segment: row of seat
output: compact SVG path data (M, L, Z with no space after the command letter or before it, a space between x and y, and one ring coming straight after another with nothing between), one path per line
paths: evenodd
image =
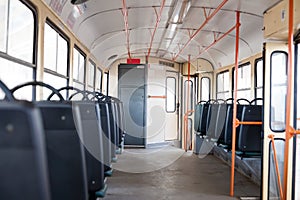
M116 154L121 152L124 137L123 106L121 100L98 93L85 92L72 87L65 87L58 90L42 82L30 82L16 87L10 90L0 81L0 85L6 96L5 100L0 101L0 174L1 179L0 190L0 199L33 199L77 200L94 200L98 197L104 197L107 189L106 178L112 174L111 162L116 161ZM47 101L28 102L14 99L13 93L26 86L43 86L53 91ZM70 96L69 100L64 100L60 92L64 90L75 90L74 94ZM81 100L71 100L74 96L82 94ZM58 101L50 100L54 94L58 97Z
M232 98L225 100L210 100L206 102L201 101L196 105L195 109L194 122L194 129L197 137L206 138L227 149L231 151L232 145L232 138L233 116L233 99ZM251 154L256 155L260 155L262 150L261 146L262 138L262 125L256 124L257 125L251 124L247 125L243 124L236 127L236 149L240 154L245 155L250 155ZM259 99L255 99L250 102L246 99L237 99L237 119L242 122L262 122L262 111L263 109L262 105L256 105L258 101L263 101L260 97Z

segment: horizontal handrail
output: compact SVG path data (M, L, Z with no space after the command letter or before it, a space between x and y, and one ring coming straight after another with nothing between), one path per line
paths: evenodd
M258 121L241 121L237 119L236 119L235 123L235 127L238 127L240 125L262 125L262 122Z
M160 96L156 96L148 95L148 98L156 98L160 99L159 98L165 99L168 98L164 95Z

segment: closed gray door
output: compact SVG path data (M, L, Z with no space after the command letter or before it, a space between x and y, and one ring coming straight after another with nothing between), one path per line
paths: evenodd
M123 100L124 108L125 124L126 130L125 141L125 145L132 145L145 146L145 69L144 65L119 65L119 97L122 102Z

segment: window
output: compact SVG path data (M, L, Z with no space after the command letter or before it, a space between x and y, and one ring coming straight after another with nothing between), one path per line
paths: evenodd
M84 86L85 80L84 81L85 73L85 57L75 46L73 53L74 51L73 60L73 71L74 87L76 87L80 89L84 90Z
M101 92L102 86L102 70L98 68L96 70L96 78L95 82L96 86L95 86L97 91L100 92Z
M224 71L217 74L217 99L226 99L230 98L229 85L229 71Z
M264 75L263 64L263 60L260 58L255 61L255 98L263 98L263 85Z
M87 80L88 84L88 90L93 92L95 88L95 69L96 67L94 63L90 60L89 59L88 70L88 74L87 72L88 76L87 78L88 82Z
M166 104L165 109L166 107L166 112L170 112L169 113L177 111L176 110L176 79L173 77L167 77L166 80Z
M18 85L22 84L26 82L33 81L33 68L22 65L15 62L10 61L0 57L0 78L10 89ZM15 92L14 95L17 99L21 99L32 100L32 87L25 87ZM3 99L4 95L1 89L0 91L0 99Z
M277 132L283 132L285 129L285 117L286 100L287 78L287 53L285 52L276 51L271 54L271 93L270 116L270 127L272 131Z
M237 94L237 98L244 98L250 100L252 99L251 92L251 64L249 63L245 64L238 67L238 77ZM236 84L235 83L235 68L233 68L233 84ZM233 91L234 89L234 85L232 87Z
M31 9L18 0L2 0L0 3L0 18L1 22L0 27L0 50L6 54L15 58L20 59L29 63L34 63L34 48L35 28L34 30L35 24L35 18Z
M201 101L208 101L210 98L210 78L206 77L202 77L204 78L201 78Z
M269 178L269 199L280 199L280 191L277 179L276 166L275 168L274 152L272 147L272 143L270 141L269 148L269 173L270 171ZM274 142L275 142L275 146L278 163L280 177L282 182L281 181L281 185L283 185L283 181L284 161L284 151L285 141L280 139L275 139Z
M25 82L34 80L34 69L36 61L35 58L35 36L36 30L35 28L36 18L34 10L29 6L18 0L0 0L0 51L1 52L0 59L0 78L10 89ZM20 90L15 93L16 98L31 100L32 98L32 87L27 87ZM0 98L4 96L3 92L0 90Z
M188 108L186 105L184 106L185 110L184 110L185 112L183 113L187 113L189 111L193 110L194 99L192 98L194 98L193 93L194 93L193 82L191 81L185 81L184 84L184 101L186 104L188 100ZM193 113L189 113L190 116Z
M54 27L50 22L45 23L44 38L44 82L52 86L57 89L67 86L68 82L68 52L69 46L67 41L63 35L59 31L55 31L59 29ZM51 92L49 89L44 88L43 93L43 99L47 99ZM67 95L65 92L65 97Z
M103 85L102 90L103 94L108 95L109 81L109 73L107 72L105 72L103 78Z

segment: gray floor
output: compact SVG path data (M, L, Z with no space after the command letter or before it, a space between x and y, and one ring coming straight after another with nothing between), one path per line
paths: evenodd
M143 199L147 200L154 199L166 200L170 199L179 200L209 199L216 200L236 199L247 196L259 196L259 187L243 176L236 172L235 185L235 198L229 197L230 167L211 154L201 159L190 152L185 152L180 149L169 147L162 149L132 149L126 150L123 154L118 156L118 161L113 167L119 170L114 170L113 176L108 178L108 188L105 200L139 200Z

